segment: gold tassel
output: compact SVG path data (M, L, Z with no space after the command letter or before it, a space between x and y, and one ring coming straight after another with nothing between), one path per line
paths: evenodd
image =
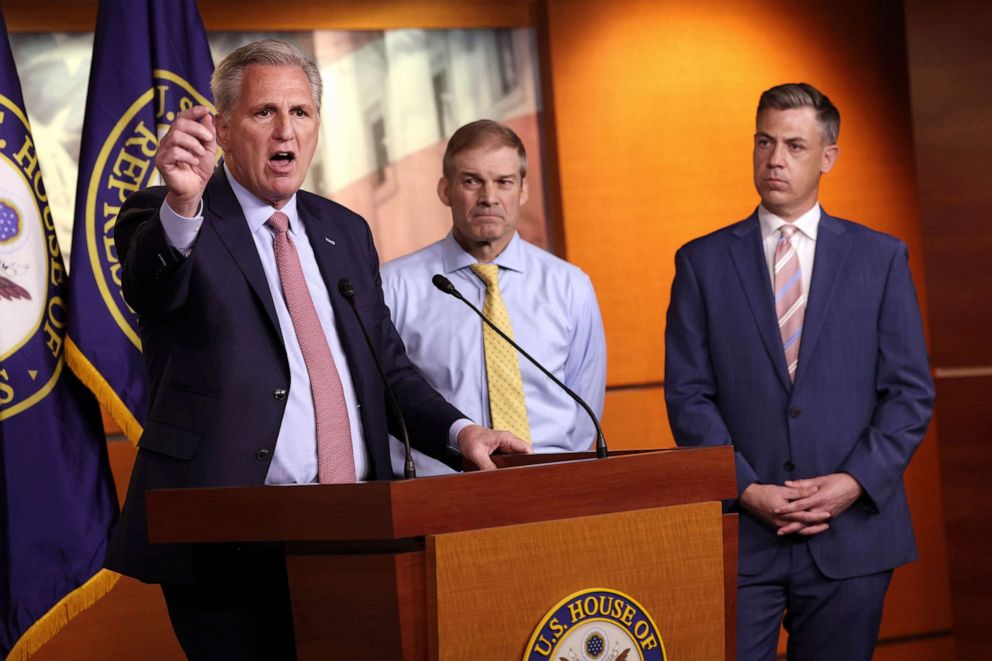
M87 388L93 392L99 402L121 429L126 438L136 445L142 433L142 427L131 412L124 404L111 386L86 357L68 335L65 340L65 353L67 362L73 372Z
M108 593L116 584L120 578L120 574L103 568L82 585L65 596L23 633L7 656L5 661L25 661L36 653L43 645L49 641L70 621Z

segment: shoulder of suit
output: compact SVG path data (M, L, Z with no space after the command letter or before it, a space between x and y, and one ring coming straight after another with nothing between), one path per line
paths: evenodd
M760 232L756 213L749 217L712 231L702 236L692 239L680 247L679 252L690 253L703 252L724 246L728 241L738 240L753 232Z
M833 223L835 229L856 239L857 244L869 243L888 249L892 249L904 244L902 240L890 234L872 228L866 225L853 221L824 214L819 231L825 230L829 231L828 226Z
M362 216L348 208L334 201L320 195L300 189L297 193L297 204L306 210L323 215L329 215L338 221L342 221L348 223L357 223L363 225L368 225Z

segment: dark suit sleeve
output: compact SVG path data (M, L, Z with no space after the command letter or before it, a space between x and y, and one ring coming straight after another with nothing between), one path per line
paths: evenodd
M878 320L878 361L876 373L877 404L870 424L839 469L855 477L864 489L869 506L877 511L882 507L902 479L902 475L928 427L934 402L934 390L917 300L908 265L908 254L905 244L898 242L891 258Z
M187 264L188 260L170 245L159 217L159 210L165 198L165 188L159 187L136 192L129 197L122 208L114 228L115 246L122 265L122 288L125 299L132 308L145 317L161 316L173 311L182 305L188 291L190 269Z
M690 259L683 248L676 255L676 273L672 288L665 335L666 344L664 390L670 424L677 444L681 446L712 446L732 444L731 435L716 404L717 387L710 355L708 323L702 297ZM735 463L738 494L757 480L756 473L741 453L735 451Z

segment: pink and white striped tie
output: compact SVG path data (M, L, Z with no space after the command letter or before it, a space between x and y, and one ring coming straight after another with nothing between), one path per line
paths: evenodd
M352 483L356 481L356 475L348 410L345 402L342 384L324 332L308 289L296 247L288 233L288 216L276 211L266 223L274 233L274 252L284 296L309 376L314 407L318 461L318 479L320 483Z
M795 226L787 224L779 228L780 236L776 248L774 260L774 291L776 312L790 380L795 381L804 316L806 298L804 293L798 254L792 243L792 236L797 231Z

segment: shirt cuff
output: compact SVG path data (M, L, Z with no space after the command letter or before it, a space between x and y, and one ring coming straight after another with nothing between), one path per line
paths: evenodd
M196 215L190 218L179 215L168 205L167 201L163 201L159 214L161 222L167 238L172 247L184 255L188 256L197 237L203 222L203 202L201 198Z
M454 422L449 429L449 445L456 450L458 449L457 438L458 434L466 427L475 423L465 417Z

